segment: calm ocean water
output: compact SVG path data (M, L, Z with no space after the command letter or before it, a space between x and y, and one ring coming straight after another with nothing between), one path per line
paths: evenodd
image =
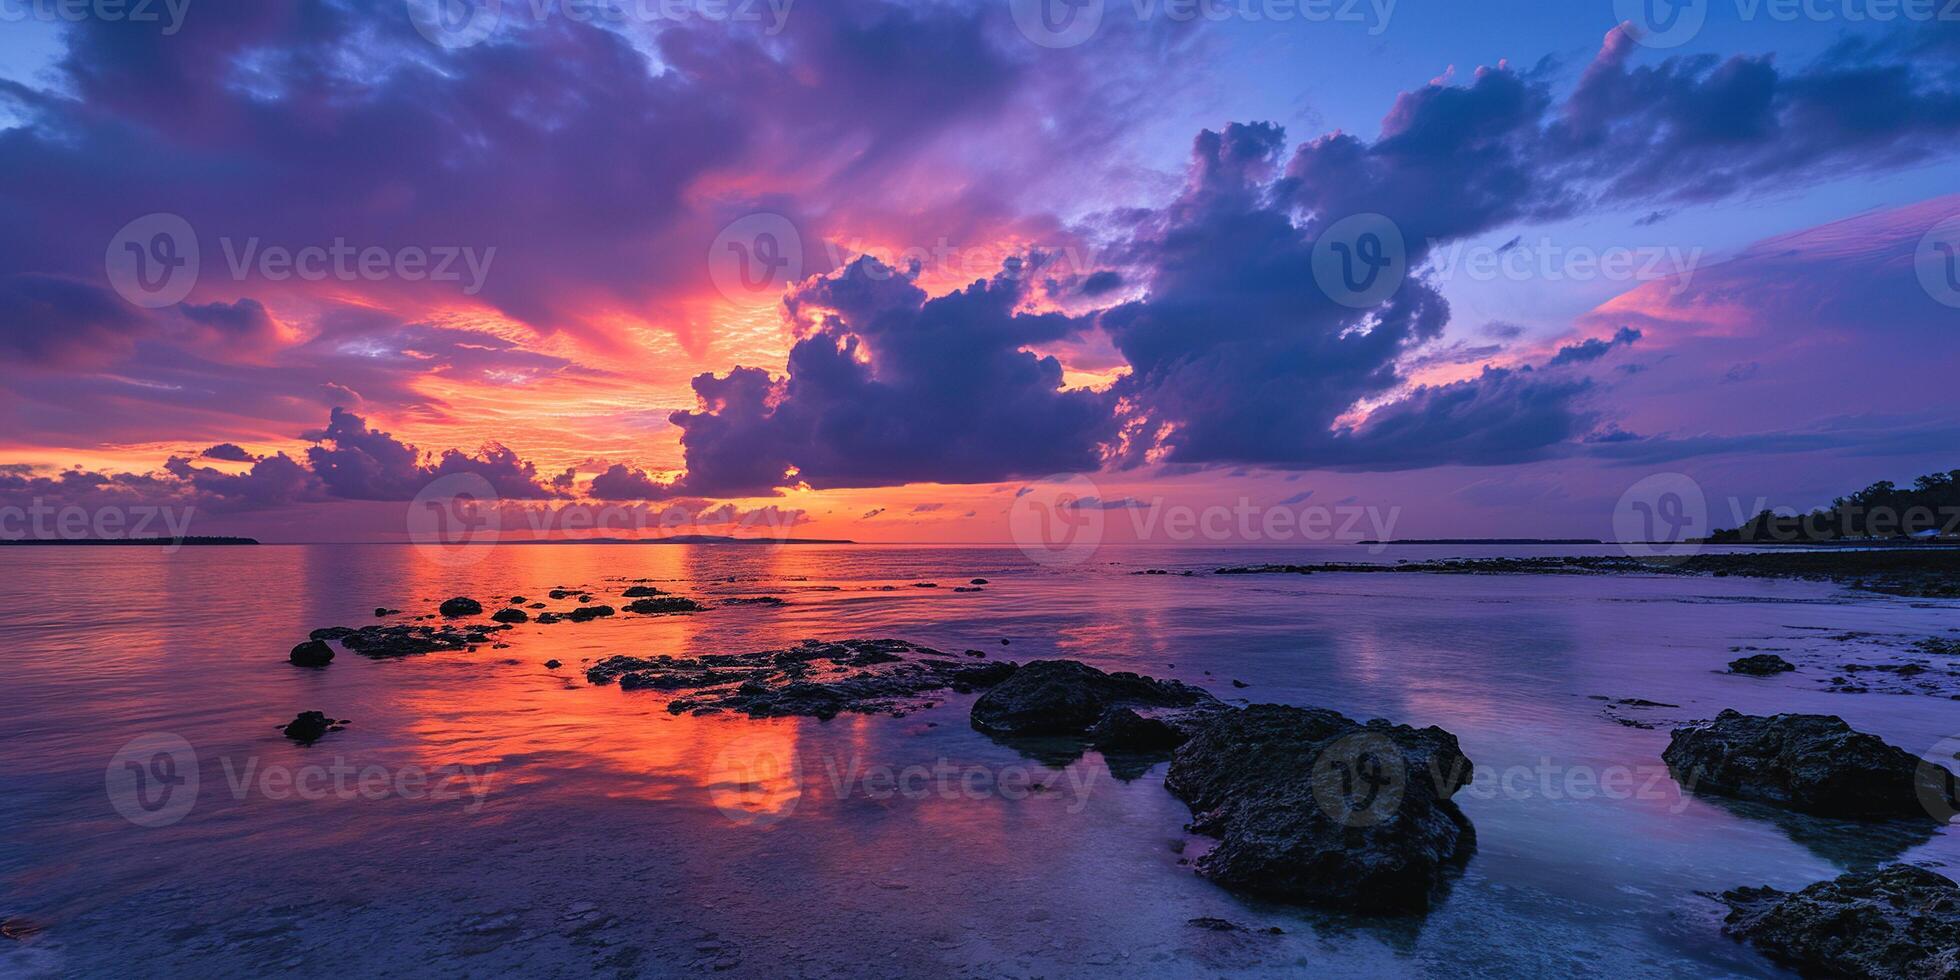
M1941 695L1825 692L1834 665L1896 658L1912 640L1960 629L1960 604L1867 595L1817 583L1631 576L1135 576L1133 570L1371 558L1362 547L1255 552L1107 548L1076 569L1038 567L1012 548L504 546L455 567L408 546L0 549L0 913L43 928L25 942L0 942L0 974L96 975L293 973L299 975L562 973L914 974L1259 973L1306 969L1339 975L1777 975L1765 960L1718 935L1719 906L1697 893L1748 884L1802 885L1864 863L1902 858L1960 869L1953 832L1856 827L1686 796L1659 765L1669 725L1722 710L1828 712L1920 754L1960 731L1960 706ZM1454 731L1480 774L1457 798L1478 828L1479 851L1435 911L1422 918L1372 921L1272 906L1222 892L1181 865L1188 810L1162 788L1164 766L1118 780L1097 753L1053 769L971 731L965 695L900 719L846 715L830 721L669 716L663 695L586 685L580 662L614 654L687 656L874 635L1021 660L1060 656L1199 683L1227 698L1320 706ZM636 577L703 600L770 593L789 604L515 628L506 647L376 662L344 653L323 671L291 667L285 653L313 627L372 623L376 605L426 613L448 595L537 597L562 584L612 599ZM1803 669L1771 680L1718 674L1737 646L1776 650ZM285 741L276 727L307 708L352 722L310 748ZM1578 553L1578 549L1400 547L1372 560L1467 554ZM143 800L112 787L133 740L145 735ZM1216 933L1187 924L1202 915L1284 933ZM183 767L155 767L155 737L168 737ZM1666 707L1622 707L1600 699L1643 698ZM982 593L951 591L975 576L991 580Z

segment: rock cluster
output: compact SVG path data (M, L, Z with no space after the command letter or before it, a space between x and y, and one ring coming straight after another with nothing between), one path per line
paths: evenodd
M942 690L969 691L991 686L1012 675L1016 666L1009 662L969 663L926 647L891 639L856 639L839 642L808 640L792 648L737 654L719 654L690 658L613 656L589 666L585 677L592 684L617 683L622 689L688 692L668 702L668 712L701 714L729 711L760 717L800 715L828 719L845 712L901 715L931 704L929 696Z

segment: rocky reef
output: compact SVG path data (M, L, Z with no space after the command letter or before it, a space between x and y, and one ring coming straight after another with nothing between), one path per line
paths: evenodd
M1723 932L1756 947L1767 956L1808 976L1887 978L1960 978L1960 885L1936 872L1909 865L1892 865L1884 868L1855 871L1790 893L1767 887L1737 888L1718 896L1729 908Z
M791 648L738 654L715 654L692 658L612 656L587 667L587 682L600 685L616 683L623 689L688 692L668 702L668 712L700 714L731 711L755 717L808 716L826 720L844 712L901 715L937 703L929 696L942 690L970 691L992 686L1015 674L1012 662L971 663L923 646L893 639L855 639L833 642L811 639Z

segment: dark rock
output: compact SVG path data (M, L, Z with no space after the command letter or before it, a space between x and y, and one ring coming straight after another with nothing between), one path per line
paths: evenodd
M349 650L374 658L387 658L463 649L490 641L492 633L508 629L505 625L476 624L438 627L407 624L389 626L373 625L356 629L337 627L313 630L312 639L337 639Z
M555 670L563 666L561 661L554 659L549 659L544 664L545 669Z
M1836 716L1801 714L1749 716L1727 708L1713 720L1675 729L1663 757L1678 781L1691 790L1759 801L1817 815L1866 819L1929 816L1918 790L1919 758L1872 735L1856 732Z
M560 588L554 588L547 593L549 598L556 600L561 600L576 594L574 592Z
M1129 707L1114 707L1107 710L1089 732L1090 739L1100 750L1107 751L1146 753L1168 752L1186 740L1187 734L1160 717L1146 717Z
M1748 941L1767 956L1807 976L1926 978L1960 978L1960 885L1935 872L1908 865L1892 865L1884 868L1856 871L1788 893L1766 887L1733 889L1719 896L1730 909L1722 931L1735 938Z
M330 730L336 730L338 723L320 711L303 711L298 714L292 722L286 724L281 731L286 737L302 744L309 744L319 739Z
M1472 768L1453 735L1436 727L1417 729L1377 720L1362 725L1332 710L1257 705L1214 713L1174 754L1165 786L1193 809L1192 831L1218 838L1218 844L1195 862L1198 872L1225 887L1283 900L1368 913L1418 912L1428 908L1449 874L1461 866L1474 848L1474 828L1448 797L1471 780Z
M315 639L310 639L293 647L289 655L290 662L296 665L310 667L324 666L331 662L336 654L326 642Z
M446 617L456 617L480 615L483 611L480 603L473 599L465 597L457 597L444 601L439 608L440 614Z
M535 622L542 625L547 625L559 622L561 618L558 614L551 612L542 612L536 617Z
M614 616L616 611L611 605L600 604L594 605L577 607L566 614L566 618L576 622L584 622L599 618Z
M394 610L384 607L376 607L373 614L377 618L382 618L399 612L399 610Z
M785 600L779 597L766 596L732 597L722 600L725 605L736 606L768 606L772 607L786 605Z
M621 595L625 598L641 598L658 596L664 593L660 590L651 586L638 585L627 588Z
M491 615L491 619L497 622L509 624L524 623L528 621L530 617L524 610L519 608L508 607L499 610Z
M969 583L970 585L979 586L983 586L989 584L989 580L984 578L972 578Z
M1756 676L1768 676L1783 672L1795 671L1795 666L1777 655L1765 653L1742 657L1728 663L1728 673Z
M542 602L533 602L528 604L527 608L534 609L543 609L546 607L546 603Z
M689 598L677 596L663 596L655 598L642 598L626 605L626 611L645 615L687 613L700 611L705 608L699 603Z
M956 586L951 590L956 593L976 593L984 591L981 587L973 586Z
M529 601L526 596L513 596L507 601L512 605L518 605L523 604Z
M1085 735L1111 707L1188 707L1216 701L1207 691L1175 681L1162 681L1128 672L1107 673L1073 660L1048 660L1028 662L974 703L971 713L971 725L986 734L1003 737L1030 736Z
M1016 671L1017 665L1010 661L997 661L984 664L960 666L952 669L949 685L953 690L963 693L991 688L1004 681Z

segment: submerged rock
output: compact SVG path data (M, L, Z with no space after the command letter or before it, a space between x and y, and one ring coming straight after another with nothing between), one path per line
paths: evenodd
M613 656L589 666L585 677L592 684L617 683L622 689L690 692L667 703L669 713L735 711L758 717L797 715L828 719L844 712L902 714L930 704L929 695L946 689L969 690L990 686L1013 673L1012 663L975 664L947 658L936 650L898 640L879 639L830 642L811 640L787 649L686 658Z
M664 594L661 590L650 586L636 585L628 588L621 594L625 598L641 598L658 596Z
M390 626L373 625L360 628L332 627L317 629L310 634L310 641L338 641L348 650L373 658L388 658L462 649L491 641L495 632L509 629L508 625L475 624L437 627L423 625L403 624Z
M1049 660L1028 662L974 703L970 716L972 727L990 735L1004 737L1085 735L1114 707L1188 708L1217 702L1207 691L1172 680L1159 680L1129 672L1107 673L1074 660Z
M1909 865L1893 865L1885 868L1857 871L1789 893L1766 887L1733 889L1719 896L1730 909L1722 931L1750 943L1769 957L1806 975L1885 978L1949 978L1960 976L1960 885L1937 873Z
M1192 831L1217 838L1219 843L1195 862L1197 872L1226 887L1281 900L1368 913L1417 912L1429 907L1449 873L1462 866L1474 848L1474 829L1448 797L1471 780L1472 766L1452 734L1435 727L1418 729L1377 720L1363 725L1331 710L1269 705L1216 712L1173 755L1165 787L1192 807Z
M785 600L776 596L762 595L764 596L732 597L722 600L723 604L733 606L782 606L786 604Z
M282 731L286 737L302 744L309 744L316 741L330 731L339 731L345 722L338 722L319 711L302 711L290 722L283 726Z
M1870 734L1856 732L1837 716L1802 714L1751 716L1726 708L1713 720L1675 729L1663 757L1678 781L1690 790L1759 801L1817 815L1869 819L1929 816L1918 787L1921 759Z
M446 617L458 617L480 615L483 611L480 603L476 600L466 597L457 597L444 601L439 607L440 614Z
M316 639L310 639L293 647L289 655L290 662L296 665L310 667L325 666L333 660L335 654L329 643Z
M509 624L524 623L528 621L530 617L522 608L507 607L499 610L491 615L491 619L497 622Z
M1765 653L1742 657L1728 663L1728 673L1758 676L1768 676L1783 672L1788 672L1796 670L1794 665L1777 655Z
M705 608L699 603L689 598L677 596L663 596L654 598L640 598L625 607L628 612L645 615L684 613L700 611Z
M575 622L584 622L599 618L614 616L616 611L612 606L604 604L580 606L565 614L565 618Z

